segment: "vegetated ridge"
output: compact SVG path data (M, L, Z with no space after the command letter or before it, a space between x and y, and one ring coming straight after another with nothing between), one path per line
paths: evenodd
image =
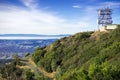
M120 27L112 31L106 33L104 32L94 32L96 33L90 32L86 32L78 33L72 36L63 38L57 41L51 45L47 47L41 48L37 48L33 54L32 53L32 58L35 63L40 67L42 67L48 72L56 72L56 79L59 80L119 80L120 78L120 37Z

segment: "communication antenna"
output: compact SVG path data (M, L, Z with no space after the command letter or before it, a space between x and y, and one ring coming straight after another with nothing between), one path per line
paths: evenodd
M99 30L99 26L103 25L102 26L109 24L112 24L113 23L112 18L112 9L111 9L108 7L100 9L96 10L98 11L98 28Z

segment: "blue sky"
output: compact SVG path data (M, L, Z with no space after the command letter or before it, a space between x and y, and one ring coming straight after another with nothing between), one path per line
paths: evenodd
M120 0L0 0L0 34L74 34L82 31L86 31L97 30L97 9L107 7L107 6L113 9L113 24L120 24Z

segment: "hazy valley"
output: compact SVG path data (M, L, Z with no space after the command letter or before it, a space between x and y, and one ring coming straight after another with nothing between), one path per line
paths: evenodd
M13 53L14 54L17 54L22 57L23 56L27 53L31 53L32 54L34 50L38 47L43 47L47 46L51 44L58 39L28 39L20 40L22 39L18 40L20 39L15 40L11 40L10 38L10 40L6 40L2 39L1 41L0 39L0 59L7 59L12 58Z

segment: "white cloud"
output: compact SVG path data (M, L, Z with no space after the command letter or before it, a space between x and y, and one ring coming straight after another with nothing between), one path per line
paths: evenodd
M19 0L27 7L33 9L38 7L38 5L37 0Z
M15 34L16 33L33 34L71 34L82 31L82 29L88 27L88 23L87 22L80 19L81 20L76 20L74 21L65 19L60 17L56 14L50 13L48 12L35 9L31 10L27 10L20 7L13 6L11 7L10 5L2 5L2 8L0 4L0 32L2 34L11 33ZM2 9L4 8L4 10L1 10ZM8 7L9 6L9 9Z
M71 7L76 8L81 8L81 6L79 5L74 5Z

